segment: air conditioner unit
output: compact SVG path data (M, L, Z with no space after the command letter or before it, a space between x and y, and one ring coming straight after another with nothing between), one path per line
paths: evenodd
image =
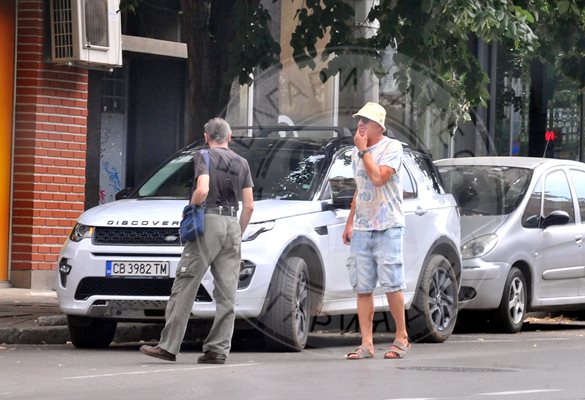
M94 68L107 68L118 67L122 66L121 19L119 11L119 0L50 0L51 52L51 58L54 63L66 64Z

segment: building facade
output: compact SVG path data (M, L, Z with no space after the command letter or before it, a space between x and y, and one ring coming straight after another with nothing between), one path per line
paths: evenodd
M47 35L45 29L46 14L43 1L5 1L0 8L3 29L8 29L13 34L1 35L5 53L2 58L4 66L1 71L3 81L12 79L13 85L3 85L3 97L12 92L12 99L1 103L3 115L13 115L2 121L2 141L11 145L1 148L5 153L3 159L10 161L3 173L10 171L8 186L4 182L2 196L9 196L9 207L1 209L4 215L8 214L8 219L2 219L2 230L8 234L2 237L3 257L0 267L0 276L16 287L52 288L53 273L59 250L71 229L73 220L84 210L86 153L88 72L83 69L57 66L47 63L45 45ZM13 37L12 47L7 41Z
M135 15L125 15L121 23L121 67L111 68L55 63L52 52L50 0L12 0L0 2L0 135L3 167L0 171L0 285L40 289L52 289L59 251L79 215L88 208L113 200L119 190L136 185L175 151L187 144L187 52L181 31L180 0L144 1ZM468 155L536 155L544 151L548 156L581 160L583 152L582 95L567 82L551 82L545 70L531 76L515 76L506 69L505 56L494 46L476 42L471 43L480 62L491 78L491 102L487 109L477 108L473 114L473 122L451 132L438 110L429 105L416 104L399 91L390 75L380 80L358 69L351 53L347 54L346 69L323 83L319 78L319 70L300 70L295 64L288 41L294 28L294 15L302 0L274 3L268 0L264 3L271 11L275 36L280 39L282 68L257 72L253 86L232 86L232 99L224 111L231 126L270 125L322 125L343 126L350 135L356 127L351 115L367 101L378 101L388 109L387 125L392 134L402 140L427 148L435 158ZM356 21L362 28L359 34L370 35L375 27L364 24L366 14L373 0L355 0ZM554 130L557 134L555 143L545 142L544 130ZM392 72L392 48L383 57L387 68ZM540 125L528 124L534 115L541 119Z

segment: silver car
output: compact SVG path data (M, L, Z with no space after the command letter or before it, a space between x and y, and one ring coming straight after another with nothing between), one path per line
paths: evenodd
M527 311L550 310L564 310L572 308L585 308L585 252L583 248L585 233L585 163L554 159L519 157L472 157L439 160L435 162L440 172L446 190L454 195L461 213L462 286L460 293L460 310L494 310L501 331L512 333L520 331Z

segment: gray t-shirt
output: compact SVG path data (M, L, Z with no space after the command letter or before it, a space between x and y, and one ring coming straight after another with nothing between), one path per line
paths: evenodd
M206 202L206 207L234 207L237 211L238 207L238 203L241 199L241 192L243 188L253 187L253 183L248 162L243 158L228 148L207 148L209 156L210 170L209 172L204 157L200 150L194 155L195 171L195 182L200 175L210 175L209 193Z

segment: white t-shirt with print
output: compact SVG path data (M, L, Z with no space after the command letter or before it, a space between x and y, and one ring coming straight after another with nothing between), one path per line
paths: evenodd
M403 150L401 143L397 140L385 136L381 141L367 148L377 165L392 167L396 172L383 186L374 186L364 167L363 160L359 158L355 147L352 154L352 163L357 193L353 226L353 230L364 231L375 231L384 230L394 227L404 227L405 221L402 206L403 197L399 171L402 164Z

